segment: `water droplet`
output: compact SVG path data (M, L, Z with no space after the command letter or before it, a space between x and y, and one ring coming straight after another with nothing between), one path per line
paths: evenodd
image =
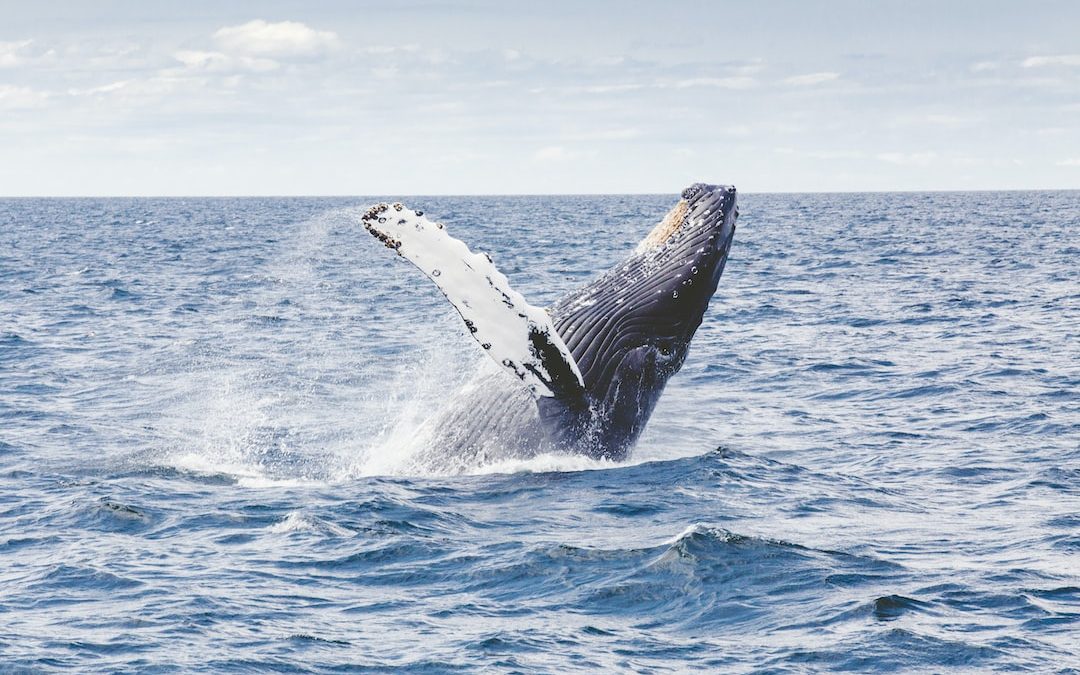
M441 271L437 269L433 269L431 274L433 277L437 277L441 276Z
M679 296L678 291L676 290L672 292L672 297L673 299L677 299Z

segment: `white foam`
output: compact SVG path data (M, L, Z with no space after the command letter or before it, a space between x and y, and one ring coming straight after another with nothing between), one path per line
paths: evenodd
M281 521L267 528L270 533L279 534L285 534L295 532L321 532L341 537L355 536L355 532L331 522L312 516L305 515L294 511Z
M239 486L251 488L300 487L323 484L322 481L290 477L272 477L266 474L264 469L257 465L216 459L197 452L168 455L165 461L171 467L188 472L210 476L224 476L234 479Z
M376 369L364 363L372 356L323 330L304 331L302 342L282 340L272 331L254 330L242 317L277 314L284 307L303 306L306 314L354 311L361 316L365 310L322 276L326 256L339 256L346 265L355 254L335 245L333 230L354 233L362 210L346 209L323 214L311 222L301 224L280 242L280 255L255 271L256 289L243 299L244 309L224 307L216 325L192 324L191 332L179 331L172 346L178 358L142 372L132 385L157 393L157 400L141 402L155 413L154 427L162 451L153 461L186 471L213 476L226 476L245 489L275 489L334 484L375 476L423 476L588 471L628 465L578 456L548 454L533 458L434 466L416 459L418 451L431 451L429 417L453 399L470 373L495 377L507 376L460 335L458 319L449 309L414 327L409 348L380 361ZM355 273L360 280L383 271L363 269ZM656 459L654 452L639 455Z
M525 459L512 459L482 464L464 472L469 475L564 472L574 472L612 469L626 465L605 459L595 459L580 455L570 455L558 453L548 453Z
M661 542L664 545L671 546L676 544L683 540L698 534L706 534L721 533L725 530L700 522L696 522L687 527L677 535Z

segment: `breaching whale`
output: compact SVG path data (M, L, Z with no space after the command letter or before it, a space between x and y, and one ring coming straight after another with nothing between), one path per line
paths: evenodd
M669 378L679 370L723 272L732 243L738 213L735 187L698 184L685 188L680 199L625 260L595 280L561 298L548 310L530 305L499 272L488 255L471 251L466 244L450 236L443 225L399 203L374 205L361 218L368 231L426 274L459 312L472 336L497 367L482 368L452 402L425 423L425 446L415 461L452 471L498 460L528 457L544 452L564 452L614 460L625 459L643 430Z

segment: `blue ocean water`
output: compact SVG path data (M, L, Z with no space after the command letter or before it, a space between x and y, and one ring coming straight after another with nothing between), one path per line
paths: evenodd
M357 223L368 198L0 200L0 671L159 672L530 671L994 671L1078 672L1080 656L1080 192L743 195L734 250L705 322L630 461L620 465L554 457L477 468L467 476L407 475L401 460L417 423L450 399L476 366L479 352L434 286L371 239ZM672 204L674 196L409 198L475 247L485 249L533 304L544 305L618 261Z

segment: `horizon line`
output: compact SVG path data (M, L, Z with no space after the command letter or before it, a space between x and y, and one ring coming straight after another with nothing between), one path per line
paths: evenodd
M358 198L373 198L395 196L414 198L435 197L535 197L640 196L667 196L678 192L656 191L652 192L558 192L452 193L400 193L394 192L359 194L306 193L257 194L90 194L65 194L0 195L2 200L15 199L246 199L269 198L337 199ZM1050 187L1046 188L982 188L960 189L950 188L930 189L842 190L766 190L738 191L744 195L851 194L997 193L1002 192L1059 192L1080 191L1080 187Z

